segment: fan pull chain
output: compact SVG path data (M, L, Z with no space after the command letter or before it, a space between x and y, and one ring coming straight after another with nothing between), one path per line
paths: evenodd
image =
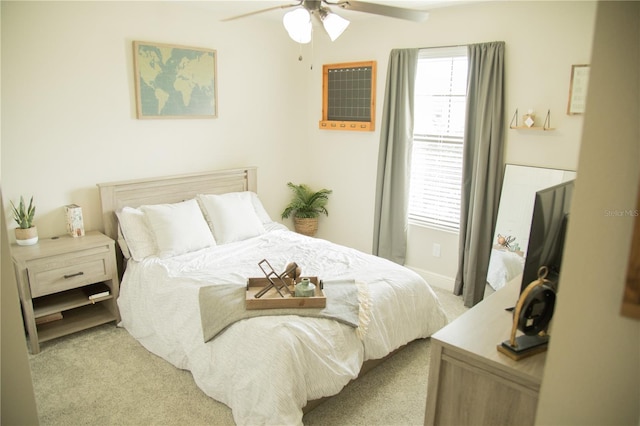
M314 52L314 46L313 27L312 29L311 46L311 59L310 70L313 70Z

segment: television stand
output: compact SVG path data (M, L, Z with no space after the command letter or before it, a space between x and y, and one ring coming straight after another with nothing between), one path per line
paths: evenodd
M534 425L538 395L547 353L537 354L517 362L496 350L497 345L509 338L513 322L512 313L504 310L517 302L521 284L515 280L491 295L431 337L431 356L426 407L425 425L450 424L505 424Z

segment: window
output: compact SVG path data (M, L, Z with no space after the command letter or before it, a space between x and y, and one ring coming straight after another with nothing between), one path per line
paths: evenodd
M446 48L424 49L420 51L416 78L413 146L411 166L409 209L409 222L445 230L458 232L460 214L463 146L466 102L467 72L467 47Z

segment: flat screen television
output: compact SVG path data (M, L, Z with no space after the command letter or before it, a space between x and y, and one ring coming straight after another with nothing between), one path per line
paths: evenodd
M568 222L572 195L574 187L574 179L536 192L528 245L522 279L521 292L532 282L538 279L538 271L541 266L547 266L549 271L546 278L553 283L552 287L557 291L566 231Z

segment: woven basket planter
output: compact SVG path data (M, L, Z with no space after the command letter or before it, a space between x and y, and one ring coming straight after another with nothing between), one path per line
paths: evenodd
M15 228L16 243L22 246L33 245L38 242L38 236L37 229L34 225L33 227L24 229L20 228Z
M318 229L318 218L300 218L294 217L294 227L296 232L304 235L311 236L315 236Z

